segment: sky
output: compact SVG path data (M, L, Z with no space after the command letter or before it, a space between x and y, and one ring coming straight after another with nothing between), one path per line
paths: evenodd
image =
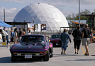
M46 3L54 6L60 10L64 15L66 18L68 15L72 15L72 13L75 14L79 13L79 0L0 0L0 20L3 21L4 21L4 12L3 12L5 8L5 21L9 22L10 20L12 22L17 13L23 8L27 6L28 5L38 3ZM84 11L86 9L90 11L91 13L94 12L95 6L95 0L80 0L80 11Z

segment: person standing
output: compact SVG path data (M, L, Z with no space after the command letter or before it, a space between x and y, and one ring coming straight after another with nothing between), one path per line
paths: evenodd
M11 41L13 44L13 37L14 33L11 29Z
M80 26L78 24L77 29L74 30L72 34L74 38L74 43L75 55L77 53L78 54L80 47L82 36L82 32L80 30ZM77 52L76 53L76 51L77 51Z
M18 39L20 42L22 34L21 28L19 28Z
M22 36L26 34L25 29L23 29Z
M15 28L14 31L14 44L17 43L18 35L17 36L18 32L17 34L17 28Z
M28 35L32 34L31 33L31 30L29 30Z
M8 35L7 31L5 31L6 35L7 45L8 47L8 43L10 43L9 39L9 35Z
M60 35L62 44L62 49L61 54L66 54L65 53L68 43L68 38L71 44L71 39L69 35L70 34L68 34L66 29L65 28L63 33L61 33L61 37ZM64 53L63 52L64 49Z
M2 37L4 43L6 40L6 32L2 29L1 28L2 32Z
M88 27L88 25L85 25L82 31L82 39L83 37L82 41L82 45L85 46L86 51L85 54L85 55L89 55L88 46L89 44L91 31Z

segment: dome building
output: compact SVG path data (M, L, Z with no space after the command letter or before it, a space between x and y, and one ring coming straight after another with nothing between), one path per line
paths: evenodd
M37 24L46 24L46 30L55 31L59 31L60 29L60 27L68 27L68 23L65 17L62 13L61 11L60 11L55 7L51 5L43 3L38 3L34 4L31 4L21 9L17 14L14 19L16 23L17 22L23 22L25 20L27 22L31 22L32 24L34 19L34 23Z

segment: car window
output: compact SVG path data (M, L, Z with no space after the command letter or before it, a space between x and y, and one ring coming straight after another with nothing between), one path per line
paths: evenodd
M52 38L60 38L60 35L52 35L51 39Z
M43 36L23 36L21 40L21 42L27 42L31 43L40 42L45 42L45 41Z
M95 34L92 35L95 36Z

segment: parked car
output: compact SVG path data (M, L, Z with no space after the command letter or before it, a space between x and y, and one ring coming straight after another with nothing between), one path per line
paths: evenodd
M0 46L2 46L2 42L3 42L2 38L2 34L0 34Z
M53 34L52 36L51 34L50 42L54 43L53 44L53 46L61 46L61 41L60 34Z
M93 34L93 44L95 41L95 34Z
M19 58L22 59L22 58L27 59L40 58L38 57L43 58L44 61L49 61L49 57L53 57L53 44L51 42L47 41L46 42L46 37L43 35L33 34L31 35L26 35L22 36L21 40L19 44L15 44L11 46L10 47L11 57L11 61L16 61L18 57Z

